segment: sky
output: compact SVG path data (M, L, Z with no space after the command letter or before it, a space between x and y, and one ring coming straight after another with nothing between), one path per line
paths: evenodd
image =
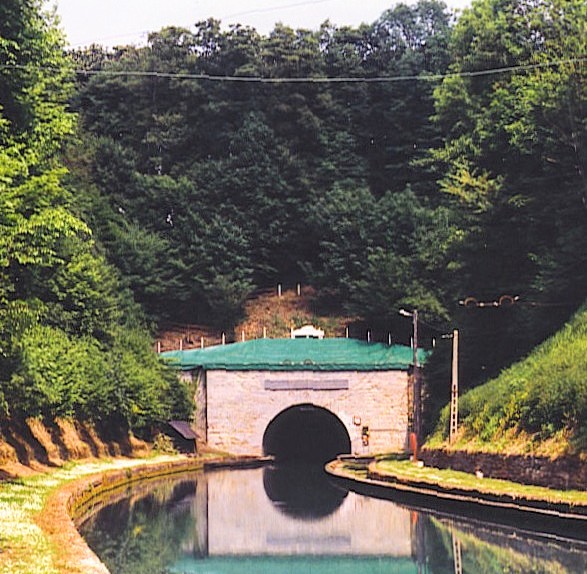
M80 48L95 43L107 46L131 44L142 45L146 43L148 32L157 31L166 26L176 26L192 28L196 22L213 17L220 20L224 27L237 23L251 26L266 36L278 21L293 28L318 29L321 23L328 19L334 24L357 26L362 23L372 23L386 10L395 4L394 0L45 0L48 7L56 6L63 30L71 47ZM461 9L469 4L469 0L444 0L450 8ZM403 0L409 4L414 0Z

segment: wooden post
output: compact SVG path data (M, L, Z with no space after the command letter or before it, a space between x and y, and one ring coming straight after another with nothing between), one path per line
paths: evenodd
M243 329L241 333L241 338L242 342L245 342L245 330Z
M282 284L280 283L277 285L278 297L281 297L282 295Z
M161 352L161 341L157 341L157 353L160 354Z
M221 336L222 344L223 345L227 344L226 343L226 336L224 332L223 331Z
M452 444L456 438L458 427L458 356L459 334L456 328L453 332L452 366L451 398L450 409L450 421L449 440Z
M204 349L205 344L204 342L204 338L205 337L201 336L201 340L200 343L201 349Z
M298 298L300 295L301 297L301 284L299 283L297 283L296 289Z
M417 460L418 450L421 438L422 428L422 407L421 403L422 397L422 386L418 361L418 310L414 309L411 313L401 308L398 313L403 316L412 318L413 335L411 340L411 344L413 352L413 364L412 375L409 379L408 388L408 416L409 426L411 430L410 435L410 442L413 442L412 450L414 454L413 457L415 463ZM412 400L410 405L410 390L412 391L411 396ZM411 424L409 419L411 413Z
M180 338L179 343L179 350L182 351L183 349L183 340L184 339Z
M264 325L263 330L263 338L266 339L267 337L267 329Z

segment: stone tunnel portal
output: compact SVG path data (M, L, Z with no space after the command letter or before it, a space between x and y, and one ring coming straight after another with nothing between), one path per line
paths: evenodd
M327 409L310 404L300 404L288 408L280 413L270 422L265 431L263 439L263 450L266 455L272 455L278 460L283 461L298 460L316 462L324 462L334 459L337 455L351 452L351 442L347 429L339 418Z

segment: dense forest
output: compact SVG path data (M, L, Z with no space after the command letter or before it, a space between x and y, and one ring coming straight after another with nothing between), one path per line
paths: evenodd
M66 52L52 19L41 14L38 0L8 1L0 7L0 148L2 155L0 233L0 388L7 402L29 412L91 416L96 402L134 425L181 407L181 389L160 393L154 383L137 386L136 380L154 381L163 372L149 351L146 325L177 321L211 324L229 332L241 317L245 299L258 288L299 283L315 286L325 308L355 315L383 333L400 329L399 308L418 309L426 335L440 338L428 368L429 404L432 410L447 400L449 349L439 336L458 326L462 334L461 372L464 386L475 386L524 355L568 320L587 298L587 6L583 0L476 0L458 16L435 0L393 6L371 24L354 28L325 23L317 30L294 30L278 23L266 37L251 28L208 20L187 29L170 27L150 34L146 47L90 48ZM83 354L89 387L81 390L70 376ZM159 412L146 414L140 395L152 393ZM563 416L558 426L576 424Z
M65 143L75 132L76 118L67 105L75 92L70 60L64 53L62 39L50 21L40 12L41 2L9 0L0 4L0 429L9 417L63 417L89 421L103 427L112 426L148 435L153 425L169 416L189 413L187 392L153 354L144 316L118 271L107 260L79 206L86 191L65 184L66 170L59 156Z

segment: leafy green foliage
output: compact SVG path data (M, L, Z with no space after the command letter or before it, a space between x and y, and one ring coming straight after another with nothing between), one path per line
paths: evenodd
M574 448L584 450L587 446L587 386L585 376L587 369L587 311L583 309L577 313L570 323L530 354L528 358L503 371L498 377L466 393L459 401L459 412L464 440L476 439L482 443L498 443L509 431L524 432L543 440L559 437L562 433L570 437ZM437 438L448 434L448 406L443 411L436 433Z
M431 153L439 177L439 202L451 211L456 231L450 253L451 265L443 281L454 302L448 307L462 334L461 378L467 388L498 374L501 369L525 354L559 328L586 299L587 205L585 199L586 135L586 74L587 36L585 2L572 0L533 2L522 0L478 0L460 16L451 39L451 73L435 90L436 121L445 135L444 144ZM480 301L497 301L501 295L520 296L520 305L510 309L455 308L456 301L474 297ZM521 68L510 72L483 74L479 72L509 66Z
M97 423L126 425L139 434L148 436L150 425L174 418L189 418L189 402L186 388L179 384L175 375L160 363L143 331L129 328L119 328L114 337L112 347L103 346L93 337L74 337L57 328L37 324L25 330L14 344L14 348L9 356L15 366L8 381L1 386L5 395L11 399L9 414L18 415L73 418Z
M50 18L41 12L41 1L6 1L0 8L0 52L8 67L0 66L0 411L12 416L72 417L106 424L111 423L147 435L152 425L176 414L185 418L189 403L185 389L151 352L149 335L142 323L140 314L121 285L118 274L99 252L89 226L77 214L74 193L63 184L66 173L57 158L65 136L72 134L75 118L65 107L72 85L68 62L64 57L61 40ZM72 190L83 196L84 189Z
M110 211L104 211L93 226L111 261L119 268L152 318L214 323L228 330L238 318L244 300L255 286L306 281L330 291L337 306L353 307L357 282L362 282L371 247L390 248L383 238L375 239L377 201L389 193L401 193L411 183L414 189L430 191L431 178L422 184L412 163L439 141L439 133L427 118L433 111L433 84L415 81L384 84L268 84L202 81L182 78L140 77L123 74L82 77L75 103L85 128L97 140L84 142L93 156L90 177ZM386 12L371 26L338 29L326 22L317 33L279 25L266 37L238 25L223 32L218 21L198 22L193 30L168 28L150 35L148 47L107 52L92 48L73 56L90 69L117 72L155 70L179 74L244 75L274 78L423 75L446 70L451 18L442 2L421 2L411 8L403 5ZM145 247L152 246L148 256L128 245L129 231L138 239L139 228ZM418 280L398 286L397 303ZM414 240L400 255L410 259L416 244ZM434 300L427 287L421 295ZM414 302L420 301L420 293L410 295ZM409 202L402 215L411 216ZM147 292L154 285L156 297Z

